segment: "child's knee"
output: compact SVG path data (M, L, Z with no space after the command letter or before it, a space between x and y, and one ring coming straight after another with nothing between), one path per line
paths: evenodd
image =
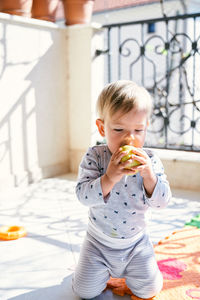
M130 280L127 280L127 284L128 286L131 290L133 294L141 298L146 299L150 298L156 295L162 290L163 284L163 278L161 273L159 272L158 272L156 277L152 280L142 280L139 282L135 283L133 278L130 282Z
M96 297L101 294L102 291L98 292L93 290L94 289L89 289L85 290L87 289L80 287L78 288L73 288L74 293L78 296L83 299L92 299Z
M161 273L159 272L158 272L156 277L155 280L152 280L147 287L149 286L149 290L148 288L146 292L145 298L150 298L156 295L162 290L163 284L163 278Z
M96 293L96 292L88 290L87 291L79 289L77 290L79 291L75 290L74 289L74 293L82 299L88 299L86 300L92 299L98 296L99 294Z
M72 288L75 294L81 298L86 299L92 299L99 295L100 295L103 290L103 289L97 287L91 286L85 285L87 284L81 284L80 281L77 285L73 278L72 283Z
M84 286L81 284L77 285L74 280L73 278L72 283L72 289L75 294L81 298L91 299L93 297L97 295L94 295L92 291L89 290L91 289L86 286Z

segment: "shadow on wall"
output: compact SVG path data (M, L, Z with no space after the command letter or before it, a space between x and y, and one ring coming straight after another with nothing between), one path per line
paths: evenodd
M67 142L68 138L67 125L67 105L66 92L67 88L66 79L66 53L63 40L65 36L57 28L33 26L32 24L19 24L14 22L11 17L11 22L0 21L1 34L0 39L1 58L0 65L0 78L1 82L0 87L1 100L0 123L0 179L9 178L15 185L19 185L25 182L30 182L43 177L65 173L68 169L67 156Z

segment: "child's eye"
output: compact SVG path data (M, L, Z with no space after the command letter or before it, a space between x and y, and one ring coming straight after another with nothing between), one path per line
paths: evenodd
M138 132L143 132L145 130L141 129L138 129L134 131Z
M116 128L113 130L119 132L123 131L123 129L117 128Z

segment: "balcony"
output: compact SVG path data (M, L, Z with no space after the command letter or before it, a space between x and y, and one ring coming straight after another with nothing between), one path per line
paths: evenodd
M112 66L106 63L105 55L99 55L106 47L104 40L105 29L98 26L81 25L67 26L31 19L26 19L16 16L0 14L1 36L1 78L0 89L3 100L1 106L1 130L0 137L1 145L0 149L1 157L0 164L1 168L0 181L0 187L25 185L41 179L67 173L76 173L82 156L89 146L96 143L99 138L95 125L95 104L98 94L105 84L105 71L107 65ZM185 188L193 190L199 190L200 175L199 168L200 159L197 151L172 151L165 149L157 150L163 160L170 183L174 188ZM164 124L161 130L152 135L159 142L160 138L158 134L164 134L164 148L169 138L169 129L164 121L164 110L170 114L170 110L167 106L167 101L163 107L163 96L159 99L156 93L156 104L154 117L151 130ZM199 146L199 128L198 115L196 115L196 128L191 127L191 131L195 133L192 145L188 150L194 150L195 145ZM154 89L158 92L159 86L152 74ZM189 181L188 174L195 174ZM173 140L178 139L180 135L176 138L173 134ZM157 114L158 109L162 114ZM117 63L112 69L116 69ZM196 108L200 105L196 102ZM113 58L117 57L114 52ZM110 54L106 52L109 58Z
M1 158L0 163L0 195L1 217L0 225L9 224L17 224L25 226L28 233L27 237L11 242L0 242L1 270L2 277L0 296L1 300L46 299L60 299L79 300L71 292L71 280L73 271L79 255L80 247L87 224L87 209L78 203L74 191L79 162L84 152L99 139L95 126L95 103L97 96L105 83L105 55L97 55L99 50L106 50L104 42L105 29L95 25L76 25L68 27L43 21L35 20L0 14L1 42L1 77L0 90L2 97L0 115ZM158 213L152 212L150 219L151 238L155 243L173 231L183 227L186 221L188 221L200 211L200 159L199 152L167 149L155 149L163 162L170 183L173 190L173 198L168 208Z

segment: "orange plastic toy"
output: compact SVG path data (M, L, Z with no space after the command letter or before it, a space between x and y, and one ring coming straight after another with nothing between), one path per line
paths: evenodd
M27 233L24 227L22 226L3 226L1 227L0 228L0 239L3 240L14 240L19 238L22 237L26 236Z

